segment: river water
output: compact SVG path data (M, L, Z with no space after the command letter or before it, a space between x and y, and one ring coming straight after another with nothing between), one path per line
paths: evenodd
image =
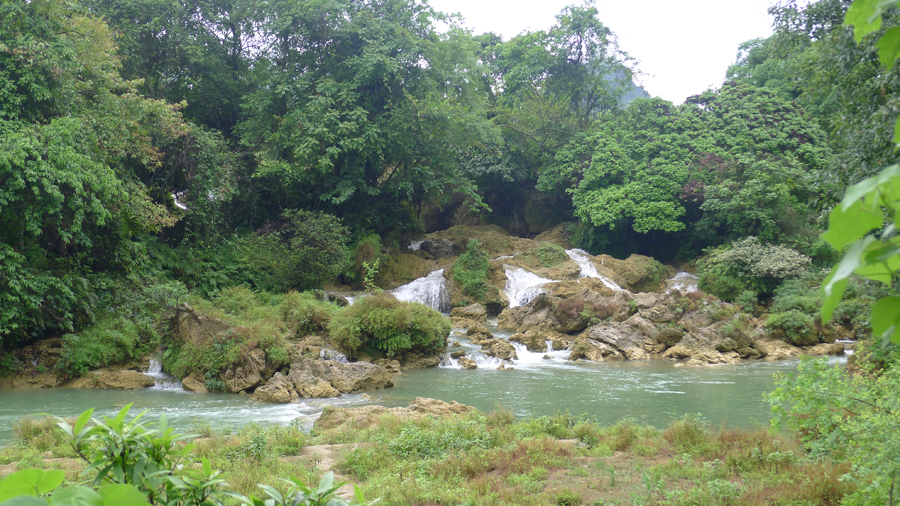
M553 415L559 411L586 415L604 423L614 423L626 416L636 417L656 427L664 427L676 416L686 413L701 413L715 425L746 427L768 423L771 411L761 396L774 388L773 374L796 370L796 362L750 362L729 366L697 368L675 367L668 361L631 362L567 362L561 358L541 359L542 363L534 363L534 356L523 357L520 349L520 360L513 364L516 370L497 371L489 360L483 360L478 369L473 370L445 367L411 371L395 377L396 387L337 399L308 400L297 404L272 404L255 401L244 395L222 394L198 394L172 389L147 389L136 391L56 389L28 390L0 390L0 441L10 439L12 422L24 416L45 413L61 416L74 416L91 407L95 407L95 415L112 415L123 405L134 402L133 413L147 409L152 420L163 414L182 432L190 432L195 423L208 423L215 428L236 428L250 422L287 424L296 419L308 429L324 405L358 406L373 403L391 407L406 405L417 396L429 397L471 405L489 413L498 403L521 416ZM845 359L831 359L837 364Z
M768 424L771 410L762 395L774 388L774 374L796 371L797 362L745 362L735 365L711 367L676 367L672 361L570 362L566 351L533 353L515 343L518 358L510 364L516 370L497 370L500 360L480 353L480 346L469 343L462 331L454 331L449 340L460 344L450 351L463 351L479 365L475 370L464 370L448 356L439 368L413 370L394 376L395 387L336 399L311 399L295 404L272 404L256 401L243 394L196 394L182 390L156 368L147 372L157 378L158 387L135 391L57 389L0 391L0 442L12 436L12 422L25 416L45 414L70 417L94 406L96 415L112 415L129 402L134 404L132 414L148 409L151 421L163 413L180 432L191 432L195 424L208 424L217 429L239 427L248 423L277 424L299 423L309 430L325 405L354 406L377 404L391 407L408 405L416 396L461 402L489 413L499 404L520 416L542 416L565 412L589 417L608 425L630 416L661 428L684 413L700 413L716 426L749 427ZM422 302L446 312L449 301L441 270L393 291L400 298ZM546 280L521 269L508 269L507 297L524 304L539 293ZM684 272L669 282L673 289L692 290L697 278ZM600 277L578 249L566 252L581 265L583 276ZM495 320L486 325L496 337L509 338L509 333L498 331ZM831 358L836 365L845 362L845 358Z

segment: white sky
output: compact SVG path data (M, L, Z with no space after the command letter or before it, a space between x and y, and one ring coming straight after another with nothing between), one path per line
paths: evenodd
M737 48L740 43L755 38L768 37L771 33L771 21L766 11L773 0L645 0L640 2L621 0L598 0L599 19L616 34L621 48L638 61L637 69L644 74L636 79L652 95L680 104L687 97L721 85L727 69L736 59ZM566 5L581 4L581 0L430 0L429 4L438 11L462 14L466 26L478 34L490 31L501 34L506 41L527 29L544 30L555 24L555 17Z

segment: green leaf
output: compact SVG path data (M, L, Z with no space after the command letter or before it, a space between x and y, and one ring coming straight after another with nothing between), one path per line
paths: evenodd
M4 501L11 498L24 495L37 496L48 493L61 485L65 478L65 472L57 470L25 469L11 474L2 480L0 480L0 501Z
M834 310L840 302L850 276L863 264L863 256L868 246L877 241L874 237L870 236L854 243L850 246L839 264L834 267L822 285L823 302L821 311L823 323L830 321Z
M151 506L145 497L135 486L128 484L106 484L98 490L103 499L103 506Z
M894 178L900 178L900 165L896 164L887 167L875 175L849 187L840 205L845 210L855 204L857 201L865 196L874 196L873 191L881 185L889 182Z
M79 416L74 425L73 428L74 435L78 435L85 426L90 419L93 413L94 408L90 408Z
M79 485L75 485L57 489L51 496L54 506L60 505L67 506L103 506L103 500L99 493L88 487Z
M900 27L892 27L884 33L880 39L876 42L879 58L888 70L892 68L895 60L900 56Z
M883 9L892 5L896 5L896 0L855 0L845 15L844 26L854 26L854 35L857 43L861 41L864 36L881 28L882 19L881 14Z
M873 229L882 227L883 217L879 209L877 214L868 209L861 199L857 199L848 209L837 205L830 213L828 230L822 235L823 239L836 249L840 250L848 244L860 239Z
M894 132L894 136L892 140L892 142L896 144L900 142L900 118L899 116L895 124Z
M879 300L873 305L871 323L873 334L879 337L884 341L890 340L896 343L900 341L900 297L894 296L888 296Z
M19 496L3 502L0 502L0 506L46 506L49 504L45 500L37 497L29 496Z

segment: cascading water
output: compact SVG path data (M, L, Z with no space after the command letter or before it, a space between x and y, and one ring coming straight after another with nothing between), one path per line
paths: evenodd
M579 249L571 249L565 251L568 256L578 264L581 270L580 277L588 277L600 279L603 284L609 288L615 290L623 290L620 286L608 278L599 274L595 266L590 259L589 255L586 251Z
M698 285L697 287L698 280L697 276L686 272L678 272L675 277L668 280L667 279L668 291L671 292L676 290L684 294L698 290Z
M181 382L177 379L163 372L161 364L157 359L151 359L147 370L143 374L153 377L155 381L155 385L150 388L161 390L180 390L183 388Z
M507 266L505 271L507 278L505 292L509 300L509 306L510 308L526 304L530 302L539 295L546 292L540 287L553 281L549 279L543 278L521 268L511 269Z
M320 358L323 360L330 360L339 362L344 363L349 363L348 359L346 355L337 351L333 349L327 348L323 348L320 353Z
M450 295L445 283L445 279L443 275L443 269L431 272L427 277L419 278L405 285L398 287L390 292L399 300L409 302L418 302L431 307L443 313L450 312Z
M408 248L413 251L417 251L421 249L421 246L424 241L425 240L411 240Z

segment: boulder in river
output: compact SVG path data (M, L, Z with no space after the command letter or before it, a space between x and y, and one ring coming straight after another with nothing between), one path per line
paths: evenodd
M153 386L156 383L154 378L138 371L128 370L119 370L99 369L90 372L72 382L67 386L71 388L94 389L118 389L122 390L141 389Z
M451 317L461 318L475 321L483 324L486 320L487 313L485 309L481 304L476 303L463 307L454 307L451 312Z

